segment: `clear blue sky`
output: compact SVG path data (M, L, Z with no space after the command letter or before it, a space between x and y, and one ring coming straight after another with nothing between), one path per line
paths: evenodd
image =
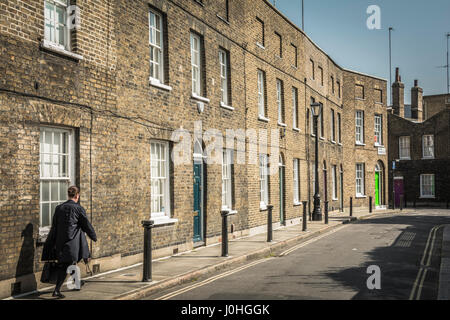
M331 56L342 67L374 75L389 80L389 52L388 29L391 25L394 29L392 36L392 54L393 80L395 76L395 67L400 67L402 81L405 85L405 102L410 103L410 92L414 79L419 79L419 84L424 90L424 95L441 94L447 92L446 69L436 67L446 65L446 33L450 32L450 0L305 0L305 30L309 37ZM301 28L301 0L276 0L276 7L292 21ZM369 5L378 5L381 9L381 30L369 30L365 24L369 16L366 12Z

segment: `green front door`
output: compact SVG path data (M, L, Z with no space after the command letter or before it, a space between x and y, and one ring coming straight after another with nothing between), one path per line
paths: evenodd
M380 174L381 173L377 172L375 174L375 204L376 206L380 206Z
M202 198L203 181L202 177L203 173L202 171L203 167L202 163L194 163L194 212L195 212L193 224L194 228L194 242L199 242L203 240L202 233L202 222L203 218L202 213Z

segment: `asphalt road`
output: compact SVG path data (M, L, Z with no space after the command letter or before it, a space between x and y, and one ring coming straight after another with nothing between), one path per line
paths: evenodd
M446 210L422 210L412 214L380 217L347 225L328 235L302 245L284 255L261 260L246 266L183 286L176 287L146 298L148 300L278 300L324 299L343 300L357 299L366 300L380 299L385 300L406 300L410 299L435 300L437 296L442 236L442 228L436 227L445 224L450 224L450 212ZM367 272L368 266L378 266L380 270L380 279L381 289L368 290L367 281L370 276Z

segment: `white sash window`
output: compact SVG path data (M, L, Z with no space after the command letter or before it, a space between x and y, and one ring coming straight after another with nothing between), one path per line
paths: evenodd
M150 10L149 17L149 35L150 57L150 75L151 79L155 80L160 83L164 83L164 51L163 38L164 40L163 19L160 14Z
M51 227L52 219L56 206L67 201L67 190L69 186L75 184L75 163L74 138L72 130L47 127L40 128L40 228Z
M68 0L46 0L45 3L44 17L45 21L45 27L44 29L45 39L60 48L66 50L70 50L70 44L68 22L68 7L69 5Z

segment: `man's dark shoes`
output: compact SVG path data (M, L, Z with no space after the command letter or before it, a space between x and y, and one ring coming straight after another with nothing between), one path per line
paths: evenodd
M60 292L55 292L57 291L53 292L52 297L57 297L59 299L63 299L66 297Z

